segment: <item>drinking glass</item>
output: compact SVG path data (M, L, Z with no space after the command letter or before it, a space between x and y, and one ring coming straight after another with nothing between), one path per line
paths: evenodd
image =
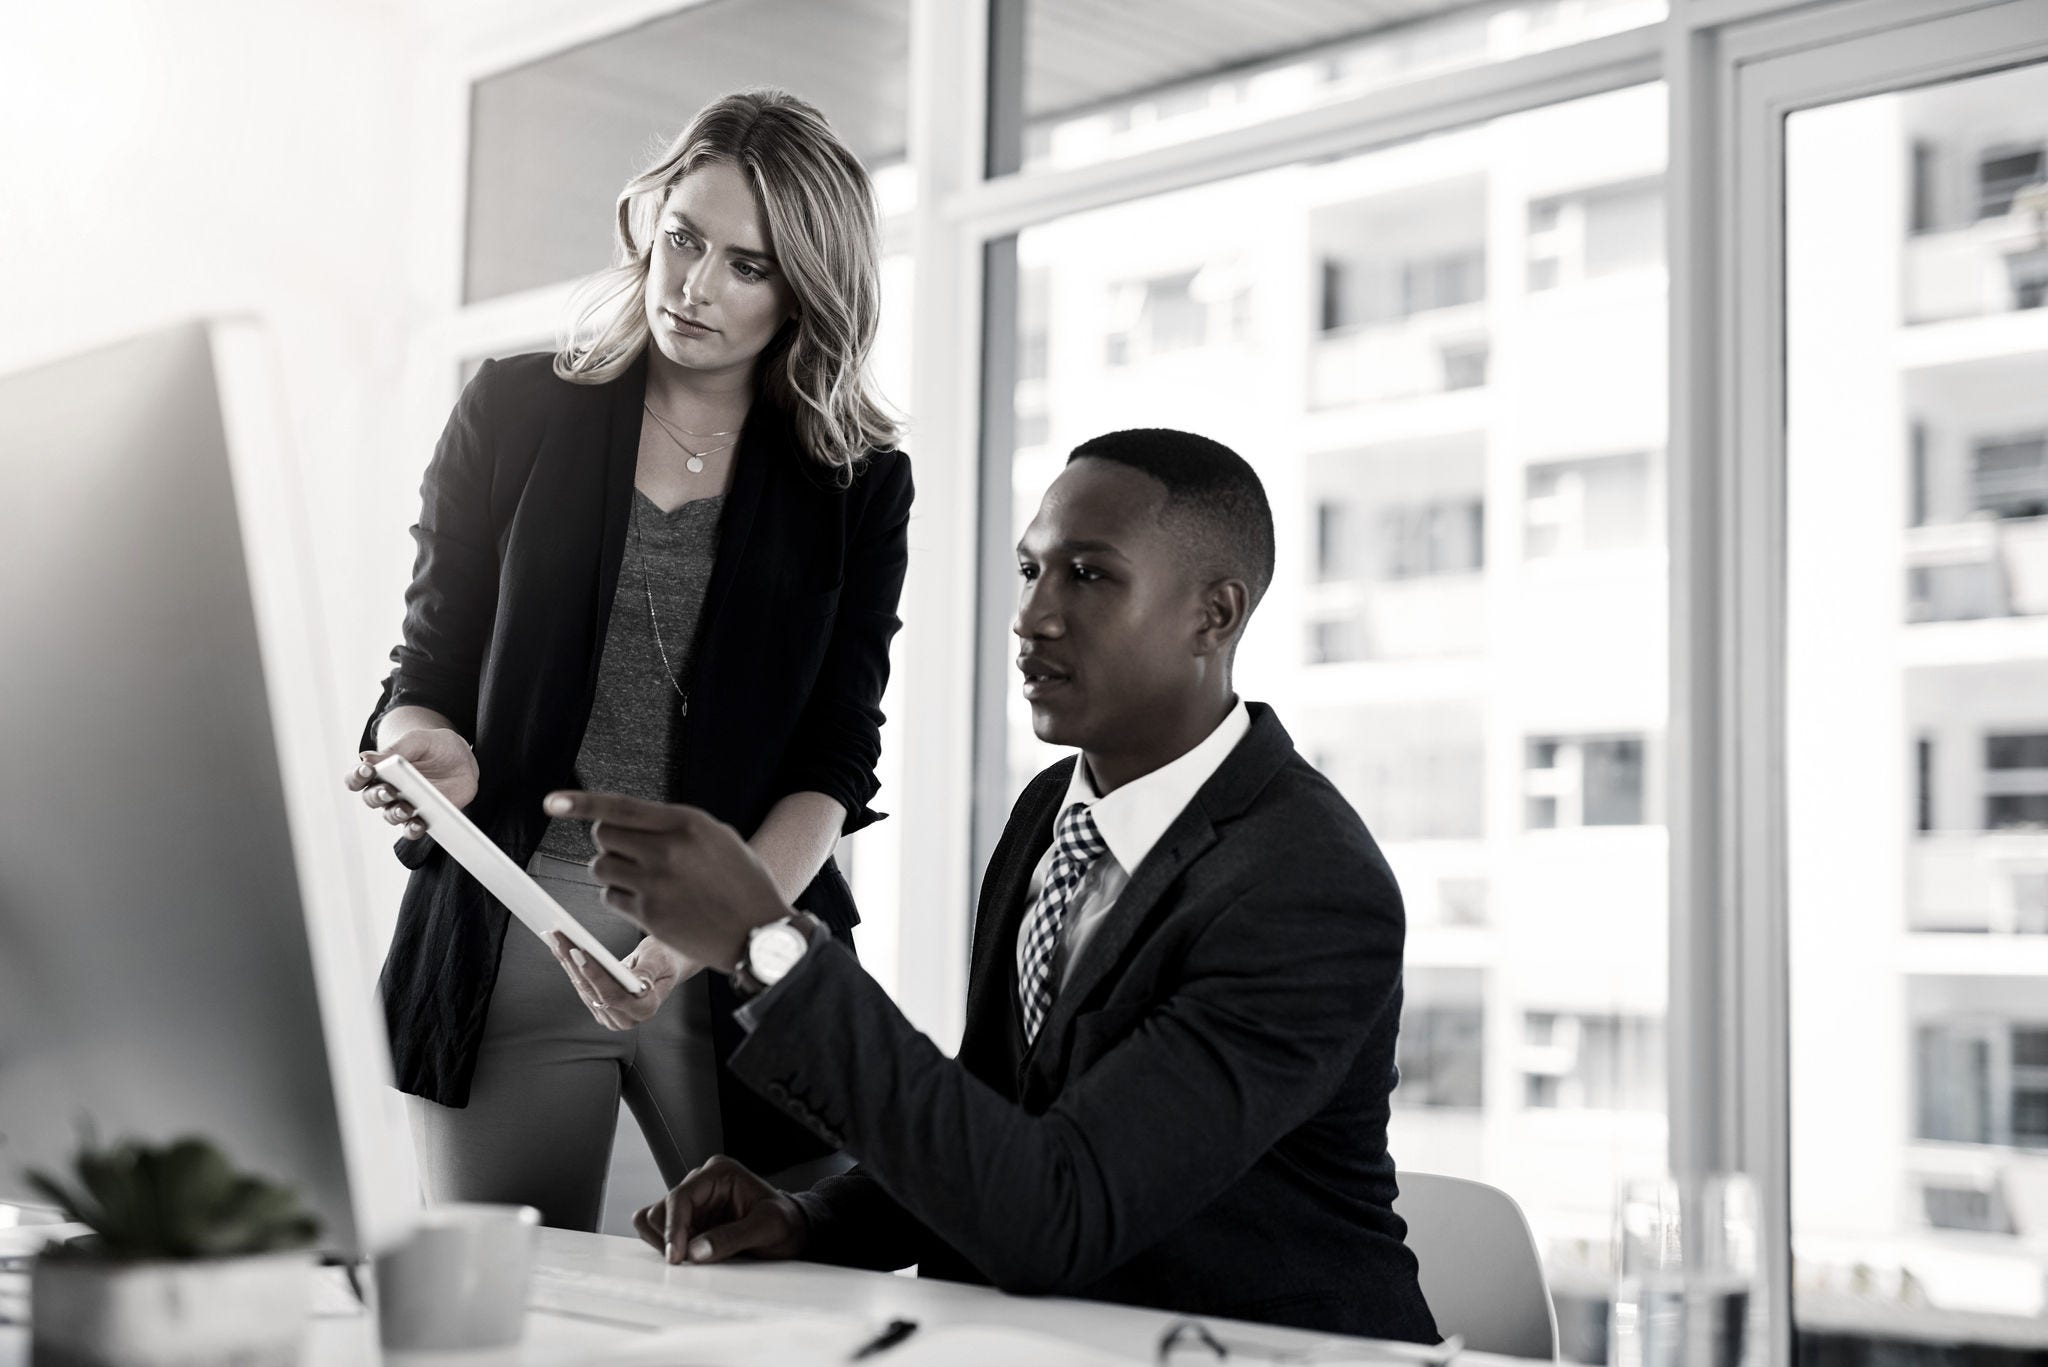
M1740 1173L1711 1174L1627 1182L1618 1201L1616 1248L1617 1279L1608 1361L1615 1367L1745 1367L1752 1336L1750 1326L1756 1270L1756 1205L1753 1185Z

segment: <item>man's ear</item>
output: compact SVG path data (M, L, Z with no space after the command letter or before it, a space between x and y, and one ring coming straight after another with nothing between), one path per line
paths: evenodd
M1202 616L1195 642L1195 650L1198 655L1228 653L1241 635L1250 612L1251 599L1248 587L1241 579L1227 578L1211 582L1203 590L1200 602Z

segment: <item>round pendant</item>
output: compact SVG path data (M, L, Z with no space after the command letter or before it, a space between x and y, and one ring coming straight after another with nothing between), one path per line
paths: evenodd
M701 473L704 468L704 463L701 457L693 455L686 461L686 466L690 473Z

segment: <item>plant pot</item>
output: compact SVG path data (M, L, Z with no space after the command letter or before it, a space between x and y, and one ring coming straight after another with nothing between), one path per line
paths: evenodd
M288 1367L299 1359L309 1311L311 1250L296 1250L239 1257L182 1261L117 1261L67 1252L38 1258L31 1275L31 1367Z

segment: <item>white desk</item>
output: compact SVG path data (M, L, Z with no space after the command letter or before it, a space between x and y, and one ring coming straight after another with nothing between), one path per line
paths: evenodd
M549 1229L540 1229L535 1268L592 1273L628 1286L678 1285L711 1294L855 1315L879 1326L896 1317L917 1320L923 1328L972 1324L1018 1326L1149 1364L1161 1330L1179 1315L1068 1299L1014 1297L983 1288L797 1262L670 1267L651 1249L635 1240ZM417 1354L391 1359L413 1367L568 1367L633 1343L649 1331L601 1318L605 1306L593 1300L590 1316L533 1311L521 1346L503 1353ZM309 1334L306 1367L350 1367L378 1361L373 1322L361 1314L316 1320ZM1232 1342L1296 1350L1333 1341L1327 1336L1207 1318L1203 1322ZM27 1330L0 1327L0 1367L27 1367ZM1461 1353L1458 1367L1504 1367L1519 1360ZM646 1308L633 1313L644 1322L658 1321L665 1312ZM679 1325L693 1320L680 1311L671 1320ZM1402 1356L1413 1363L1425 1360L1411 1350ZM888 1356L876 1358L876 1367L887 1367Z

